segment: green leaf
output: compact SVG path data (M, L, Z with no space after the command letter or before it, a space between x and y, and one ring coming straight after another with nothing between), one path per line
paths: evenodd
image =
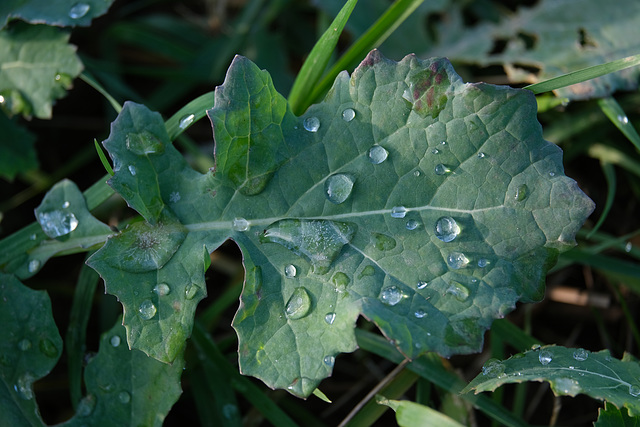
M125 330L118 322L113 328L102 335L98 353L85 367L85 380L87 395L81 400L74 417L60 426L102 425L107 419L111 425L134 426L162 426L165 417L182 392L180 384L184 363L181 359L170 365L162 363L136 350L129 350L126 345Z
M39 118L46 119L51 118L53 101L64 96L83 67L75 52L75 47L68 44L69 34L58 29L44 25L34 25L18 22L7 29L0 31L0 97L0 106L10 115L21 114L27 117L34 115Z
M17 124L6 116L4 112L0 111L0 176L12 181L18 173L37 168L38 163L34 147L35 135Z
M129 344L165 361L174 360L192 327L195 304L205 295L203 250L210 252L231 237L243 251L246 276L240 306L233 323L238 334L241 372L261 378L271 387L285 388L297 396L309 396L323 378L331 374L336 354L356 349L353 328L360 313L375 322L405 355L412 358L429 350L447 356L481 350L485 329L513 308L516 301L533 301L542 298L545 273L560 252L573 246L575 234L594 205L563 172L559 148L543 140L536 116L536 102L532 92L483 84L464 84L445 59L420 60L410 55L397 64L372 51L352 76L342 72L325 100L297 119L273 88L269 75L245 58L236 56L209 112L214 127L216 171L201 175L188 167L180 154L158 134L161 124L144 107L127 102L106 144L116 169L112 182L133 182L130 167L147 184L142 195L132 185L123 196L131 206L135 201L149 223L127 229L89 259L124 306ZM155 135L150 153L126 140L129 133ZM153 291L161 283L171 288L171 293ZM155 267L149 260L162 254Z
M92 19L104 14L113 2L113 0L59 0L54 1L46 0L4 0L0 6L0 29L4 27L10 19L20 19L32 23L45 24L59 26L89 26Z
M38 410L33 389L33 382L47 375L54 367L62 352L63 344L52 315L50 299L45 291L37 291L27 288L13 276L0 273L0 347L0 408L3 424L14 426L29 426L44 425Z
M477 393L485 391L492 391L503 384L530 381L548 381L555 395L570 395L585 394L591 397L608 401L620 408L627 407L631 416L640 415L640 365L626 354L621 361L611 357L607 349L593 354L587 350L554 346L543 346L523 353L519 353L504 361L491 359L482 367L482 373L472 380L462 392L465 393L473 390Z
M635 427L640 425L640 417L630 417L627 410L619 409L615 406L605 401L605 407L599 409L598 418L593 427Z
M463 425L451 418L432 408L409 401L403 400L396 400L378 399L378 403L388 406L396 412L396 420L400 427L405 427L435 425L443 427L462 427Z

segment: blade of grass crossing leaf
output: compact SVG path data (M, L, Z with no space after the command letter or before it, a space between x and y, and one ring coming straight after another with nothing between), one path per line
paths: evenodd
M105 155L98 143L96 139L94 139L94 144L98 155L100 159L103 166L109 175L113 176L114 172Z
M92 307L92 301L100 278L96 271L83 264L76 284L65 341L69 373L69 385L72 405L75 410L82 397L82 379L83 363L86 341L86 330Z
M308 107L312 102L310 95L324 71L335 48L346 23L358 1L356 0L348 0L329 27L316 43L303 65L295 80L288 99L289 103L294 114L301 115Z
M423 0L396 0L374 24L343 54L314 88L309 98L309 103L315 102L330 88L338 74L344 70L350 70L360 61L373 49L381 45L406 19L417 8L425 1Z
M635 66L640 64L640 54L621 59L571 72L566 74L549 79L545 81L523 87L530 90L536 94L551 91L589 80L614 72Z
M442 365L438 355L428 354L410 362L408 368L434 384L452 393L458 393L467 385L453 373L446 370ZM489 417L505 426L528 426L525 422L503 407L498 405L486 395L460 396L470 402ZM389 342L382 337L356 328L356 336L359 347L395 363L401 362L405 358Z
M640 150L640 136L629 120L627 115L617 101L612 97L598 99L598 104L605 114L611 121L627 138L635 146L637 150Z
M94 79L89 73L85 71L85 72L81 73L79 77L88 84L104 96L118 114L122 111L122 106L117 102L113 96L106 91L103 86Z
M170 139L173 140L182 133L194 123L201 119L206 115L206 111L214 107L214 92L208 92L191 101L179 110L165 122L165 126Z
M595 233L596 233L604 222L613 204L615 198L616 190L616 177L615 170L612 164L605 162L601 162L601 167L607 183L607 196L603 210L596 224L586 237L589 238Z
M617 165L638 176L640 176L640 163L632 159L626 154L612 147L599 144L595 144L589 148L588 153L591 157L598 159L602 162L606 162Z

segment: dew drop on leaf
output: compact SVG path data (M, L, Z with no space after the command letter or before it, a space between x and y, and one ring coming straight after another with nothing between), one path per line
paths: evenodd
M466 267L469 263L469 259L462 253L458 252L451 252L448 256L446 261L450 268L454 269L458 269Z
M46 356L50 358L55 358L58 354L58 350L55 345L50 339L46 338L39 340L39 348L42 353Z
M39 260L35 259L34 259L30 261L28 265L28 271L31 273L35 273L39 269L41 264Z
M403 292L396 286L387 287L382 290L380 296L380 300L385 304L390 306L394 306L402 300L404 296Z
M371 163L375 164L375 165L383 163L387 158L389 153L383 146L375 145L369 149L368 153L368 157Z
M407 210L404 206L396 206L391 209L391 217L396 218L403 218L406 216Z
M515 193L514 198L517 201L523 201L527 198L528 194L528 188L526 184L522 184L517 188Z
M428 282L426 281L418 281L417 285L417 289L421 290L427 287L428 286Z
M192 284L188 284L185 290L185 298L188 300L190 300L194 298L198 290L198 287Z
M284 270L285 276L288 278L292 278L296 276L297 272L297 270L295 266L291 264L289 265L287 265Z
M629 120L627 116L625 115L618 115L617 118L618 121L623 124L628 124L629 122Z
M123 404L127 404L129 403L131 399L131 395L126 391L121 391L118 395L118 400Z
M183 130L187 128L194 122L195 118L195 114L189 114L184 116L179 120L178 127Z
M434 170L436 175L442 176L443 175L451 173L451 169L443 164L439 164L437 165L436 165Z
M341 204L348 198L352 191L356 179L351 174L336 174L327 178L324 185L325 195L328 201L335 204Z
M170 287L165 283L161 283L156 285L153 289L154 292L159 296L164 296L169 294L170 292Z
M369 276L373 276L375 273L375 269L373 266L369 265L365 266L361 273L360 272L359 278L367 277ZM377 234L379 233L375 233L373 234Z
M490 261L485 258L480 258L477 263L478 267L483 268L490 264Z
M83 17L88 13L90 9L90 5L86 3L78 2L80 3L75 3L70 9L68 14L71 19L79 19Z
M490 359L482 366L482 374L490 378L500 377L505 371L505 367L503 363L496 359Z
M136 166L130 165L129 164L128 169L129 171L132 176L135 176L137 172L136 168L134 167Z
M581 389L579 384L576 380L569 378L565 377L561 377L556 379L553 383L553 387L555 391L565 395L569 395L574 396L580 393Z
M137 155L144 155L164 152L164 144L157 137L147 130L145 130L139 133L128 133L126 137L126 147L132 152Z
M30 340L25 338L18 342L18 347L21 351L25 351L29 350L32 346L31 342Z
M573 358L578 361L586 361L589 356L589 352L582 348L578 348L580 349L576 349L573 353Z
M487 155L483 152L479 152L477 155L478 158L485 158L486 156Z
M62 208L65 209L69 208L70 204L70 202L69 201L65 201L62 205Z
M325 322L329 325L332 325L334 322L336 317L336 313L334 312L330 312L326 314L324 318Z
M78 404L76 411L76 414L81 417L85 417L90 416L93 411L96 405L96 397L92 394L90 394L81 399L81 400Z
M333 367L335 363L335 357L333 356L325 356L323 360L326 365L330 367Z
M640 395L640 387L636 385L630 385L629 388L629 394L634 397L636 397Z
M418 228L419 224L419 222L415 220L409 220L406 224L407 231L408 230L414 230Z
M552 361L553 355L551 351L547 349L541 349L539 353L539 362L543 365L547 365Z
M432 154L439 154L440 152L441 151L437 148L433 148L431 151Z
M66 235L70 233L76 229L78 225L78 220L72 212L66 212L58 210L47 212L38 212L38 222L47 236L54 238Z
M308 315L311 310L311 299L307 290L303 287L297 287L287 302L285 308L285 313L288 318L294 320L300 319Z
M244 218L238 217L233 220L232 227L234 231L239 231L243 232L248 230L250 226L250 223Z
M320 122L318 118L316 117L307 117L309 118L305 118L303 122L303 126L307 131L312 132L317 132L320 126Z
M119 346L121 342L121 338L117 335L115 335L110 338L110 343L114 348Z
M26 372L18 378L15 387L14 385L14 390L19 393L19 394L22 399L29 400L33 398L32 384L35 378L30 372Z
M349 285L350 281L350 279L348 275L343 272L336 272L332 277L331 279L334 285L338 288L343 288Z
M456 221L452 217L446 216L448 217L442 217L437 220L435 226L435 234L438 239L446 243L454 240L460 233L460 229Z
M627 253L631 252L632 248L633 248L633 246L631 242L627 242L624 249Z
M143 320L148 320L154 317L157 311L157 309L155 305L149 300L144 300L140 305L138 310L141 318L145 319Z
M395 248L397 244L396 240L392 237L379 233L371 233L374 241L374 246L377 250L382 251L386 251ZM373 275L373 267L368 266L366 267L371 267L371 271ZM364 269L363 273L364 275Z
M415 311L414 314L415 317L420 319L425 317L426 316L426 312L424 311L425 310L419 309Z
M354 119L356 114L354 110L350 108L346 108L342 113L342 117L344 121L349 122L353 120Z
M459 301L463 302L467 300L470 294L469 289L465 286L458 282L452 281L446 291L446 293L455 297Z

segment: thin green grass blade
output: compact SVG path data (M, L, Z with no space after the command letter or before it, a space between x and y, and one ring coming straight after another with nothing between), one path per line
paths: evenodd
M633 125L632 125L623 109L613 97L598 99L598 104L605 114L611 121L629 140L639 151L640 149L640 136Z
M637 161L629 157L628 155L617 149L612 147L600 144L595 144L589 148L588 153L591 157L598 159L602 162L605 162L617 165L640 177L640 162Z
M640 279L640 265L634 263L619 259L599 254L593 254L579 248L576 248L566 252L562 256L567 259L582 265L587 265L593 268L606 272L608 271L617 275L627 276L636 280Z
M348 0L329 27L319 39L308 56L295 80L288 99L289 103L294 114L300 116L311 104L311 99L310 95L318 82L328 63L346 23L358 1L356 0Z
M526 86L523 88L531 90L534 94L538 94L559 89L574 84L583 82L589 80L611 73L635 66L640 64L640 54L621 59L571 72L566 74L549 79L545 81Z
M313 393L313 395L317 397L327 403L332 403L332 401L318 388L316 388Z
M165 125L167 132L171 140L174 140L194 123L206 116L206 111L214 107L214 91L203 94L191 101L179 110L167 120L166 119Z
M215 325L224 311L233 304L236 304L240 296L242 289L242 282L234 282L218 297L198 316L198 320L203 327L207 330L211 330Z
M98 155L103 166L109 175L113 176L114 172L105 155L102 149L98 143L96 139L94 139L94 144Z
M640 343L640 332L637 327L635 317L630 310L626 300L620 291L619 286L612 286L615 292L620 305L628 324L632 334L636 342L636 344Z
M378 20L343 54L314 88L309 98L310 103L316 102L331 86L339 73L344 70L350 70L365 57L365 55L373 49L379 46L389 37L424 0L396 0Z
M507 319L500 319L493 322L491 330L492 333L499 335L501 339L519 351L524 351L529 349L536 344L542 344L540 341L528 334Z
M88 84L104 96L118 114L122 111L122 106L117 102L113 96L106 91L97 81L89 73L85 71L85 72L81 73L79 77Z
M612 164L605 162L601 162L601 166L607 183L607 196L603 210L603 211L594 227L587 236L588 239L596 233L604 222L613 204L616 192L616 178L615 169Z
M193 398L200 423L203 426L214 426L218 422L214 407L211 403L213 399L213 396L203 371L202 366L197 367L191 366L186 372L190 385L190 393Z

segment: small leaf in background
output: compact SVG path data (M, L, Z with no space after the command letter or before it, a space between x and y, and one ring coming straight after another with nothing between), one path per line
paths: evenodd
M636 427L640 425L640 417L632 417L628 415L628 411L625 409L620 409L608 402L605 402L604 408L599 409L597 421L594 423L594 427Z
M2 383L0 390L0 399L3 409L1 417L3 424L15 426L30 425L43 425L37 406L32 383L48 374L56 364L62 352L63 343L53 318L50 299L45 291L37 291L27 288L14 277L0 272L0 346L0 379Z
M485 363L480 374L469 383L462 393L474 390L476 394L485 391L492 391L504 384L528 381L549 382L555 395L570 395L585 394L593 398L605 400L614 404L619 408L627 408L631 416L640 416L640 364L627 355L620 360L611 357L608 350L592 352L579 348L568 348L557 346L544 346L523 353L519 353L504 361L493 359Z
M7 117L4 112L0 111L0 176L10 181L14 179L16 174L37 168L38 164L36 153L34 147L35 135L18 125L12 120Z
M89 26L92 19L104 14L113 2L113 0L58 0L54 1L44 0L4 0L0 6L0 30L12 19L20 19L24 21L36 24L45 24L59 26Z
M440 412L427 406L421 405L417 403L405 400L389 400L378 397L376 401L380 404L388 406L396 412L396 421L400 427L428 426L451 427L461 427L464 425Z
M0 107L10 115L21 114L26 117L34 116L44 119L51 118L53 102L63 97L71 86L73 79L78 76L83 67L75 52L75 47L68 44L69 34L59 29L43 25L31 25L21 22L16 22L7 29L0 31L0 81Z

